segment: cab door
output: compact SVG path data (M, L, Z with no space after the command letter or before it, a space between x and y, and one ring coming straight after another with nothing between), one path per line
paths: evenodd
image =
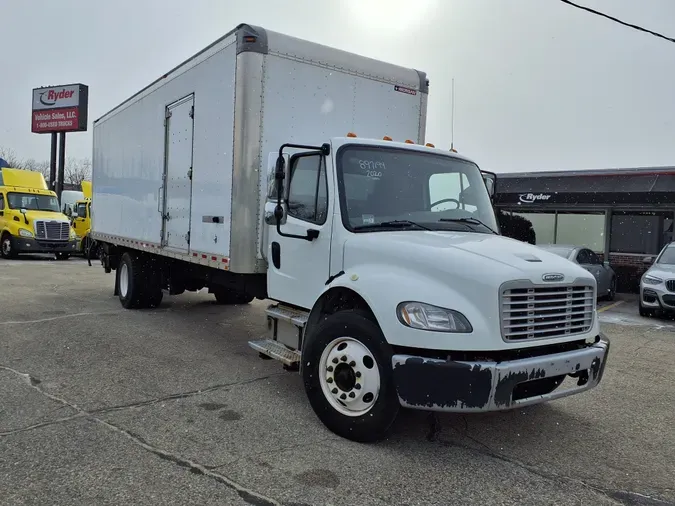
M84 202L78 202L75 207L77 216L73 217L72 228L76 233L78 237L82 238L87 232L86 228L87 214L87 204Z
M324 289L330 274L331 236L334 202L331 181L326 165L331 159L316 152L308 152L295 155L290 159L290 169L287 177L286 198L286 210L278 231L273 214L277 202L270 199L266 204L265 212L268 229L268 294L271 299L280 300L305 308L311 308Z

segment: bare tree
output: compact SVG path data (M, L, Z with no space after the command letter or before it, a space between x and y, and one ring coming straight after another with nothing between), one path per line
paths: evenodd
M24 163L16 154L13 149L0 147L0 158L4 159L8 163L9 167L14 168L24 168Z
M52 182L49 180L50 172L50 165L49 161L38 161L33 158L29 158L25 160L20 159L11 148L4 148L0 147L0 158L4 159L11 168L15 168L40 172L53 190ZM73 157L69 157L64 168L64 182L70 184L77 185L81 185L82 181L91 179L92 171L92 167L91 160L87 158L78 159Z
M64 178L65 182L75 185L80 185L85 180L89 180L91 177L91 162L88 158L78 159L70 157L67 161L64 172Z

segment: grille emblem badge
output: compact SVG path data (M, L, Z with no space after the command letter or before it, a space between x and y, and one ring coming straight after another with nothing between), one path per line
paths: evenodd
M542 280L545 282L556 282L563 281L564 279L564 275L559 273L547 273L542 276Z

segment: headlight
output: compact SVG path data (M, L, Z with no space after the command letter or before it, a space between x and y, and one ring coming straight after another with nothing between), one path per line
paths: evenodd
M643 281L645 284L652 285L657 285L663 282L663 279L650 275L646 275L643 277Z
M399 320L402 324L412 328L439 332L468 333L472 332L472 327L468 320L459 312L449 309L442 308L419 302L401 302L397 308L397 315Z
M33 237L33 233L30 231L25 229L21 229L20 227L18 234L19 232L19 236L28 238Z

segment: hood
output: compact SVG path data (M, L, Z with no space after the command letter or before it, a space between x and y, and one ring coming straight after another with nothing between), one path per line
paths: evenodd
M37 210L26 210L26 216L31 220L36 220L57 221L69 221L65 215L60 212L45 211Z
M646 272L645 274L647 274L658 277L664 279L670 277L675 277L675 265L669 264L662 264L656 263L651 266Z
M546 274L564 274L564 283L570 283L579 278L586 279L595 286L595 278L579 265L557 255L523 242L497 235L449 231L397 231L354 234L345 242L344 270L354 265L366 263L363 259L376 258L379 262L424 272L433 277L445 274L452 274L452 279L495 286L510 280L528 280L536 284L544 284L542 277Z

